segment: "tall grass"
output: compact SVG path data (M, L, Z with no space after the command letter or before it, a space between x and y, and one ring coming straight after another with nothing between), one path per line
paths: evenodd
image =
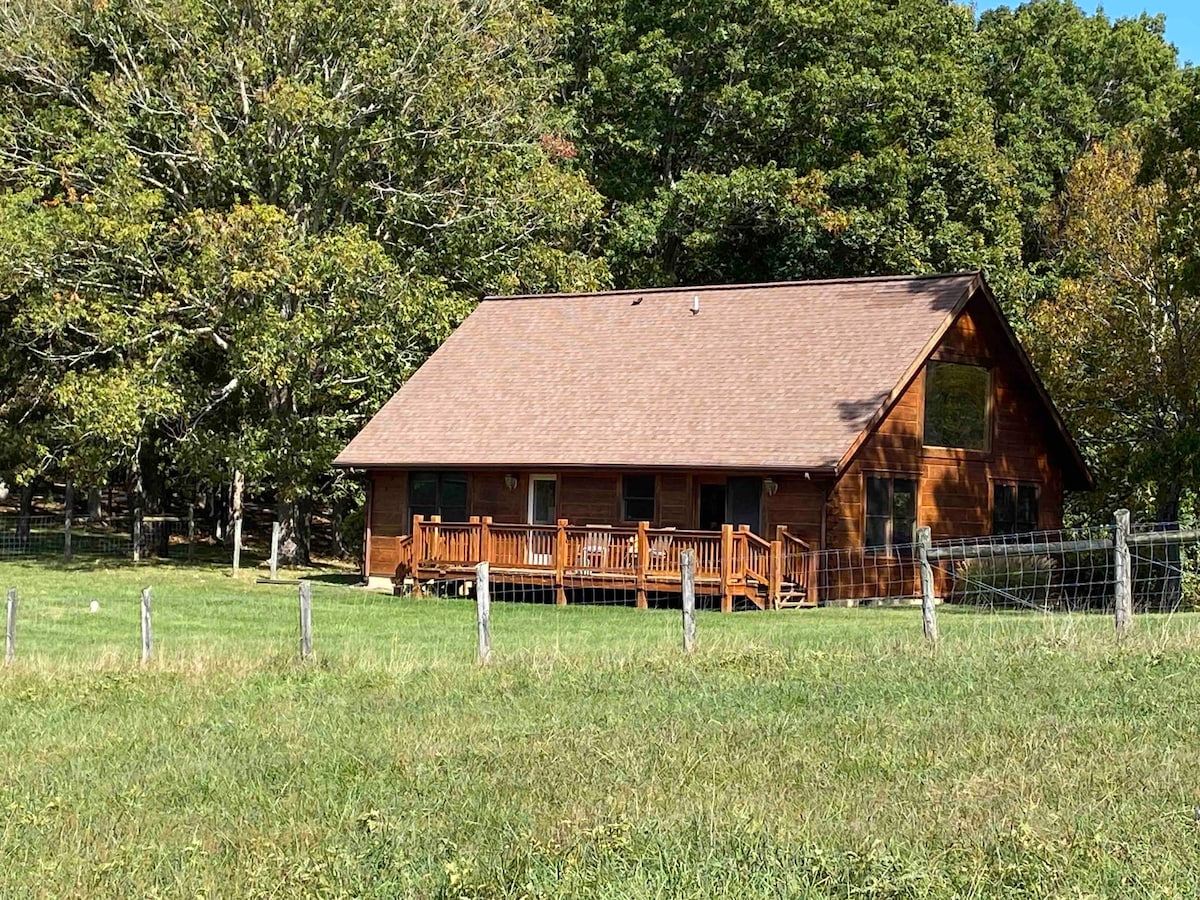
M918 613L908 610L828 610L699 616L700 651L690 659L680 653L678 611L498 604L493 607L495 666L474 664L474 612L470 601L393 599L323 583L314 590L315 664L299 665L295 591L183 567L93 569L0 565L0 587L16 583L22 595L17 665L0 674L0 896L425 897L1194 897L1200 890L1200 734L1200 617L1141 617L1135 639L1118 644L1106 618L941 610L941 648L924 646ZM157 657L145 670L138 665L137 589L154 586Z

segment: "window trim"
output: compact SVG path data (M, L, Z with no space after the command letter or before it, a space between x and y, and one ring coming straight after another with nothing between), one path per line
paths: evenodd
M1032 532L1015 531L1008 534L1020 534L1036 532L1041 530L1042 515L1042 504L1044 492L1044 484L1030 479L1013 478L998 476L989 476L989 513L988 518L989 532L990 536L1000 536L995 527L996 499L996 487L1001 486L1011 487L1018 492L1014 496L1014 503L1019 509L1019 488L1028 487L1034 489L1037 518ZM1014 518L1014 527L1019 527L1019 523Z
M911 481L913 485L913 528L919 527L920 519L920 488L921 478L919 472L908 470L872 470L861 474L862 501L862 543L864 553L871 553L886 559L902 559L903 555L896 552L897 546L911 547L916 539L897 545L894 539L894 481L899 480ZM868 509L868 480L873 478L888 482L888 502L889 510L886 529L886 545L881 547L867 546L867 522L870 517Z
M955 354L949 357L935 356L928 358L922 367L920 396L921 400L920 413L920 426L921 446L924 451L934 451L934 455L978 457L990 455L994 444L995 419L994 412L995 367L991 361L976 357L968 357ZM984 410L984 448L969 448L929 443L926 439L927 410L929 386L929 368L931 364L948 364L966 366L983 369L987 376Z
M657 474L633 472L622 472L620 476L620 488L618 497L619 507L619 521L626 522L657 521L660 490L659 479ZM653 513L648 519L636 518L627 518L626 502L628 498L626 492L626 482L627 478L646 478L651 480L653 484L653 494L649 497L636 497L631 499L643 501L649 499L653 506Z

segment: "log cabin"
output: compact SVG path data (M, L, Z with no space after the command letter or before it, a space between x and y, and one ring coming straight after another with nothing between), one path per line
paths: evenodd
M679 552L692 548L698 561L697 590L720 598L721 607L805 605L908 591L915 528L926 524L938 539L1060 528L1064 491L1091 488L1093 476L981 273L947 275L842 279L735 286L681 287L571 294L487 297L345 448L335 464L363 472L368 489L363 576L397 586L469 578L475 562L490 560L494 579L543 585L565 603L572 587L626 589L644 606L648 595L679 588ZM834 564L843 552L863 562L852 569Z

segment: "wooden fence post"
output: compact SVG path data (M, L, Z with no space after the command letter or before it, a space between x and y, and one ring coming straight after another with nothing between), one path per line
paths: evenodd
M141 592L141 657L143 665L148 663L153 656L153 642L151 608L151 587L144 587Z
M556 605L566 605L568 601L565 588L565 573L568 550L568 543L566 529L569 523L568 519L558 519L557 524L555 560Z
M272 523L271 546L269 565L270 579L273 581L277 580L278 554L279 546L280 524L277 520Z
M920 576L922 595L922 619L924 635L929 642L934 643L938 642L938 629L936 617L933 569L927 554L932 547L931 528L924 526L918 529L918 541Z
M63 553L65 561L71 561L73 556L72 537L74 494L72 478L67 478L65 483L64 500L64 542Z
M299 583L300 646L300 656L302 661L310 659L312 655L312 620L311 597L311 582L302 579Z
M136 508L133 515L132 530L132 558L135 563L140 561L141 557L142 533L143 524L141 510Z
M722 524L721 535L720 568L720 575L721 611L725 613L732 612L732 580L734 545L734 530L731 524Z
M695 590L695 554L693 550L684 550L680 555L681 588L683 635L683 648L685 653L690 654L694 652L696 641Z
M1125 636L1132 627L1133 621L1132 598L1132 584L1133 578L1131 558L1128 542L1130 530L1130 512L1126 509L1119 509L1115 515L1114 552L1115 603L1115 625L1118 636Z
M11 664L15 661L16 627L18 595L16 587L10 587L7 592L6 625L6 647L5 660L6 664Z
M195 506L194 502L189 502L187 509L187 547L186 558L190 561L194 559L195 545Z
M490 625L490 599L489 564L486 560L476 565L476 588L478 631L478 644L479 660L481 664L489 663L491 654Z

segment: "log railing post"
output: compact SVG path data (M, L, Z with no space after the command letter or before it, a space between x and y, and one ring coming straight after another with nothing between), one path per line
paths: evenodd
M733 603L732 592L733 561L734 551L734 530L731 524L722 524L721 535L720 568L720 577L721 609L723 613L732 612Z
M1118 636L1125 636L1132 627L1133 621L1132 598L1132 567L1128 539L1130 531L1130 512L1126 509L1119 509L1115 515L1114 553L1115 603L1115 625Z
M568 519L558 519L554 557L555 565L555 575L556 601L557 605L567 605L567 600L565 585L565 573L568 551L568 543L566 529L569 523Z
M773 540L770 546L769 581L769 601L772 608L778 608L781 599L783 575L783 545L781 540Z
M468 560L477 563L481 561L480 550L480 532L479 528L480 520L479 516L470 516L468 520L470 526L468 539L467 556Z
M429 533L426 545L426 554L432 562L436 563L442 560L444 556L444 538L440 528L442 519L440 515L432 515L429 519Z
M413 595L418 597L422 595L420 580L420 565L425 555L424 547L423 516L418 514L413 516L411 548L412 556L412 564L411 569L413 581Z
M480 553L481 561L491 562L493 550L493 544L491 531L491 527L493 520L491 516L481 516L480 541Z
M922 596L922 619L924 635L929 642L937 644L938 630L936 619L933 572L928 552L932 549L931 529L926 526L918 528L918 550Z
M636 604L638 609L644 609L648 607L646 572L649 565L649 531L650 522L640 521L637 525L635 551L635 572Z

